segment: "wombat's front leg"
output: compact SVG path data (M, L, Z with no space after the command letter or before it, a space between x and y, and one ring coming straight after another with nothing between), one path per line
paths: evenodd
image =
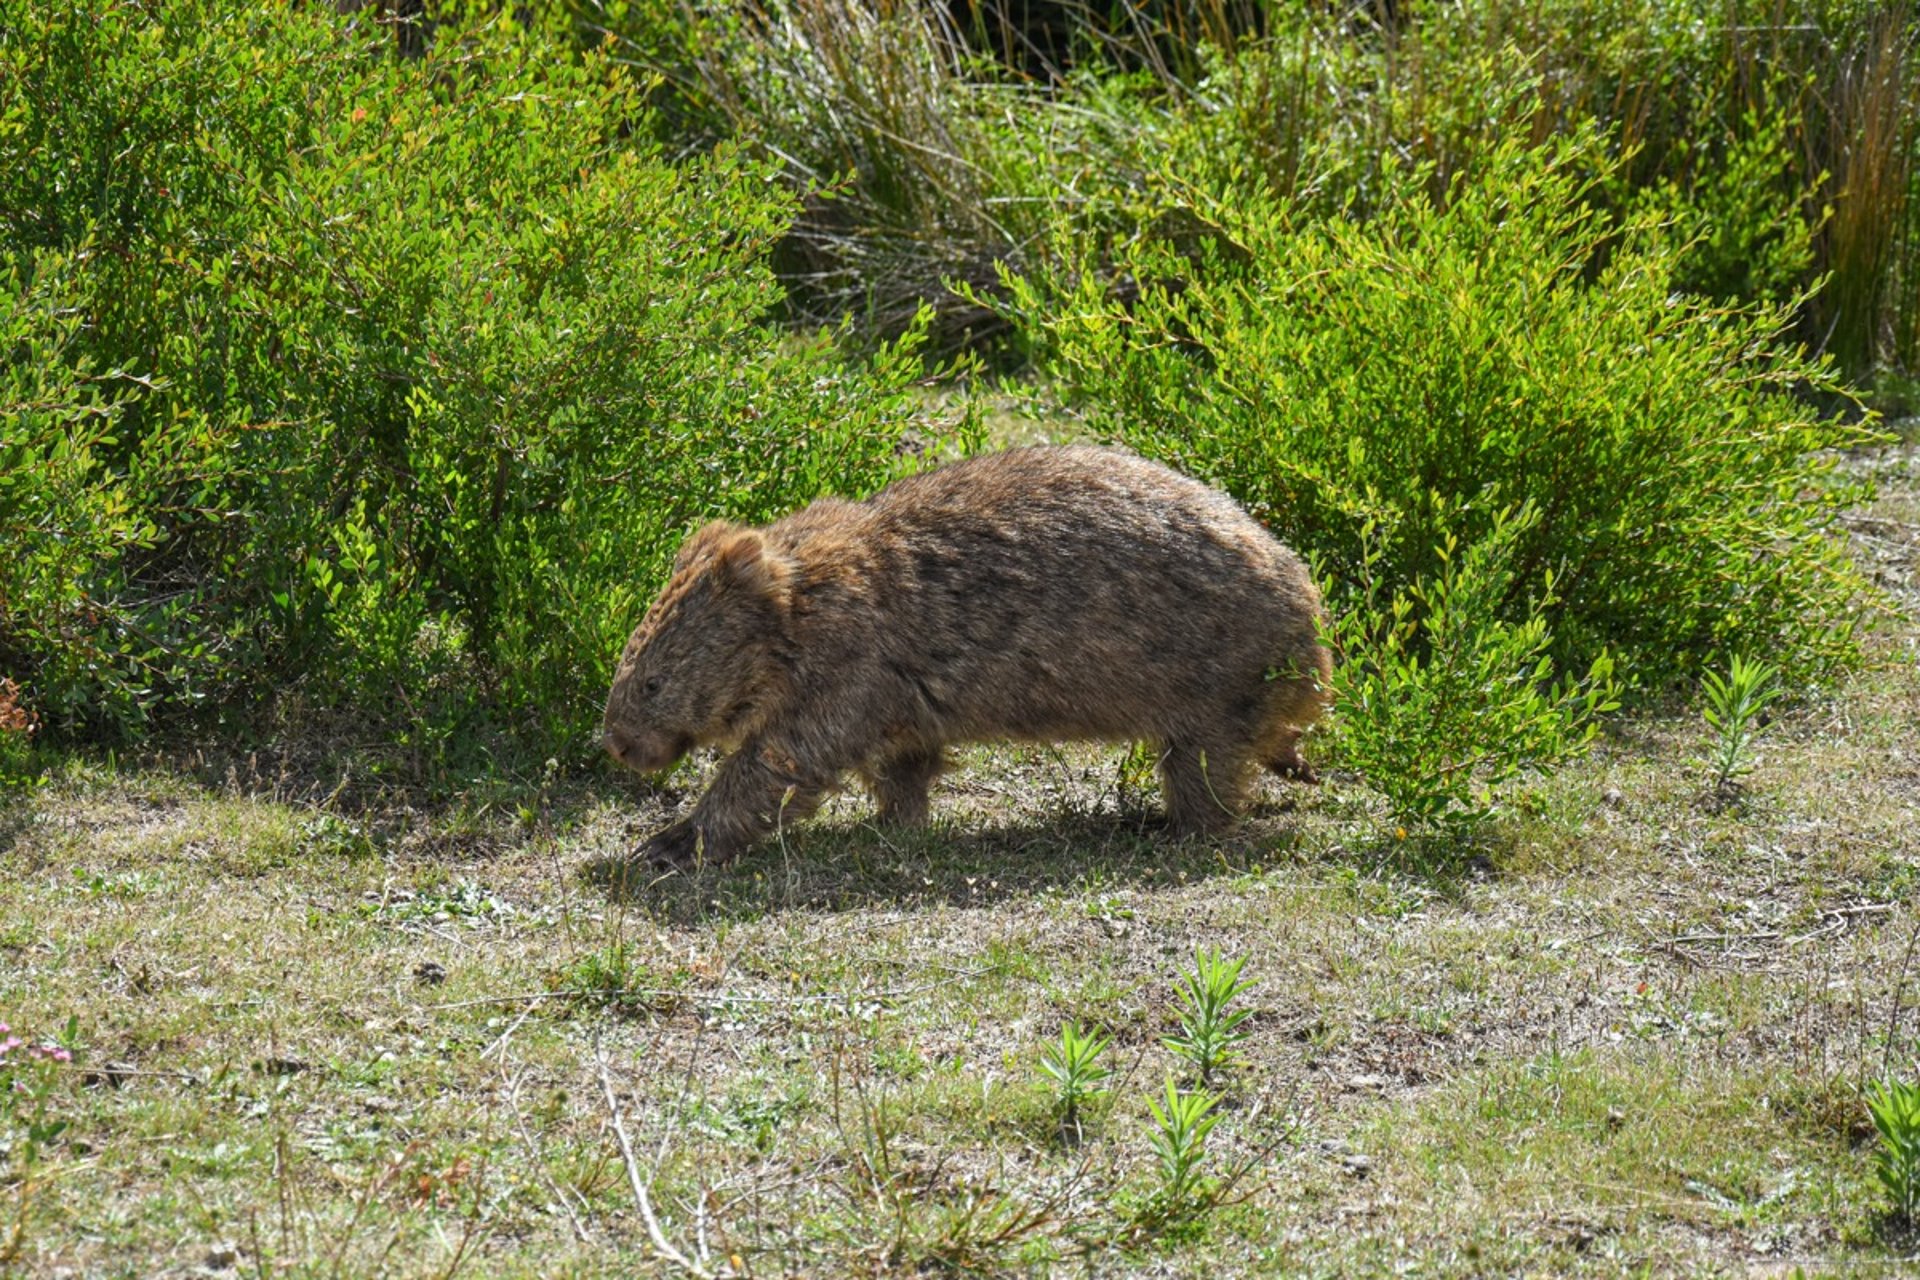
M688 815L650 838L635 855L656 867L684 867L698 862L718 865L730 862L775 828L803 820L816 810L834 783L834 776L805 768L800 762L772 745L748 743L722 763L710 787Z

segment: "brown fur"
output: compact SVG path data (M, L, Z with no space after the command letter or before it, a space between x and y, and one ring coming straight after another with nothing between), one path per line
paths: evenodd
M902 480L862 504L827 498L759 530L711 523L682 545L673 576L627 644L606 706L605 745L614 758L643 773L664 769L697 744L732 750L692 812L650 840L641 853L657 863L731 859L779 824L804 819L849 772L862 777L887 821L923 823L946 744L1000 739L1146 741L1158 752L1168 816L1177 832L1217 830L1242 809L1254 764L1311 781L1295 743L1321 710L1331 662L1316 633L1320 597L1299 559L1224 495L1163 467L1114 450L1045 446L980 457Z

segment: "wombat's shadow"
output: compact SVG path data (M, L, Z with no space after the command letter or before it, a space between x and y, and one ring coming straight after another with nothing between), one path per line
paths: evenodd
M1313 822L1285 798L1261 803L1247 822L1223 835L1179 840L1167 834L1160 814L1149 810L1071 811L1054 816L942 819L919 831L888 830L866 820L826 820L785 832L727 866L660 870L618 855L590 859L577 870L613 898L679 923L754 918L789 909L838 911L941 904L980 908L1046 890L1174 886L1245 875L1256 868L1315 862L1379 862L1383 856L1441 888L1482 873L1486 862L1469 851L1432 851L1409 860L1404 845L1393 855L1340 843L1325 822Z

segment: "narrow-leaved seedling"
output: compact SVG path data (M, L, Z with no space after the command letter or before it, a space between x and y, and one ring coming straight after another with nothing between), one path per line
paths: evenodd
M1163 1038L1163 1043L1193 1066L1203 1086L1211 1086L1217 1074L1233 1066L1239 1060L1234 1048L1247 1038L1242 1026L1252 1011L1228 1008L1235 998L1255 985L1240 978L1246 957L1224 960L1216 950L1196 951L1194 968L1180 982L1180 1034Z
M1762 661L1749 662L1735 654L1725 678L1710 670L1703 675L1702 685L1706 704L1703 717L1718 735L1711 763L1715 771L1714 785L1716 792L1725 793L1734 780L1752 768L1751 748L1761 714L1779 694L1776 668Z
M1220 1098L1206 1091L1182 1092L1170 1074L1165 1083L1165 1108L1152 1098L1147 1101L1155 1123L1149 1139L1157 1160L1160 1183L1156 1196L1161 1213L1177 1218L1196 1206L1204 1181L1198 1171L1206 1156L1206 1139L1219 1118L1213 1111Z
M1085 1031L1075 1022L1066 1022L1061 1025L1059 1039L1047 1047L1040 1065L1043 1072L1053 1081L1062 1132L1071 1131L1076 1139L1081 1137L1081 1110L1105 1095L1104 1083L1113 1073L1101 1061L1110 1039L1097 1030Z

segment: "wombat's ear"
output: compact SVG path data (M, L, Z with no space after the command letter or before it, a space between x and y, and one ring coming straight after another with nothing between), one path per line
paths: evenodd
M724 586L751 591L782 607L787 603L791 566L768 546L762 534L755 529L735 529L721 540L715 551L711 571Z
M684 540L676 553L673 569L675 573L682 571L704 555L711 552L725 536L735 531L736 526L725 520L713 520Z

